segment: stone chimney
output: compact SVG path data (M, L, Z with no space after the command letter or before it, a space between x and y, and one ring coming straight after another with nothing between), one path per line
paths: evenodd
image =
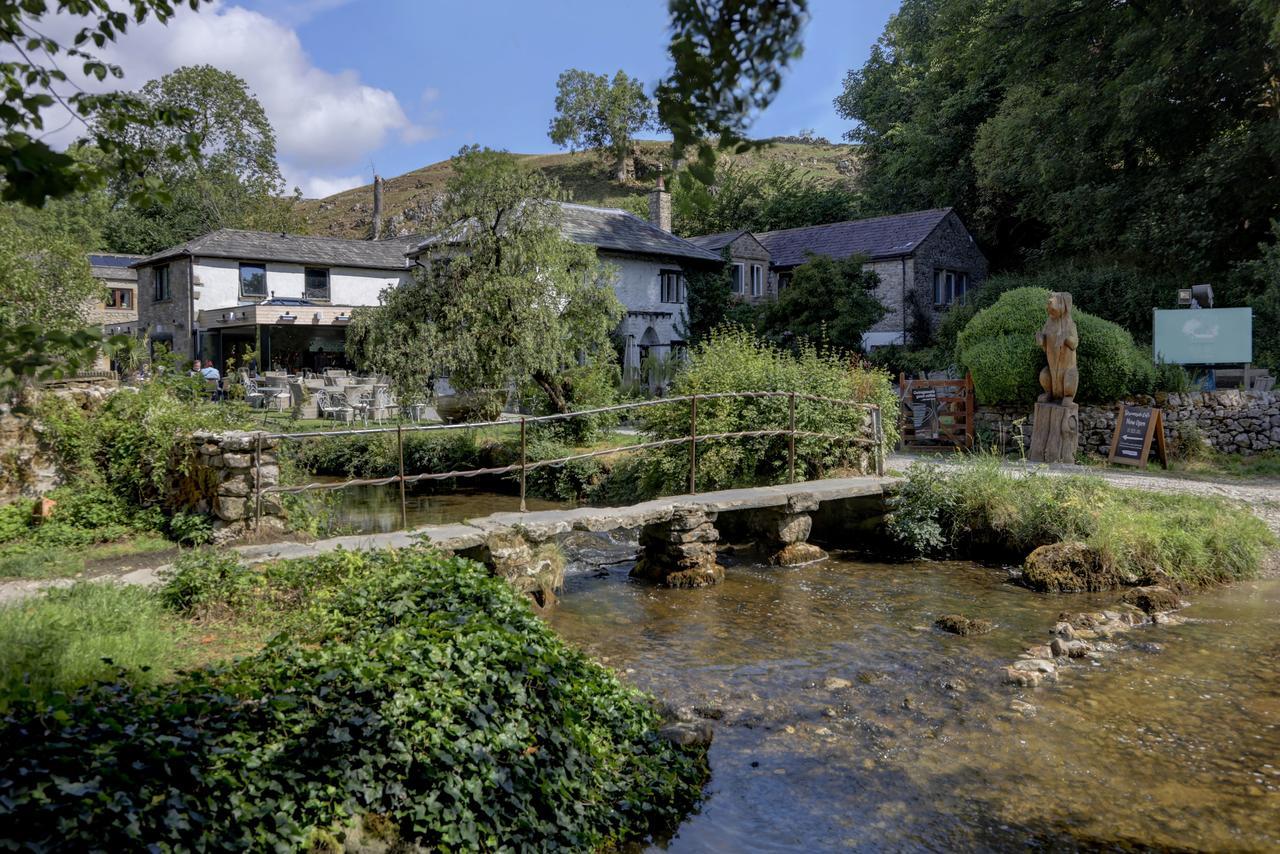
M664 231L671 232L672 228L672 211L671 194L666 190L663 177L658 175L656 187L649 195L649 221Z
M375 174L373 187L374 193L372 219L372 240L380 240L382 236L383 185L383 179L379 176Z

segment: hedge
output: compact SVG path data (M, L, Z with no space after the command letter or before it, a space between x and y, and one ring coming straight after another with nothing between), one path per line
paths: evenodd
M530 850L599 848L670 827L697 803L706 768L702 749L675 747L657 737L658 715L645 699L559 639L511 588L474 563L418 549L343 556L353 581L316 598L324 610L320 636L280 635L259 654L222 668L192 671L165 685L103 684L41 703L16 703L0 728L0 848L88 850L282 850L306 846L363 816L391 823L401 838L429 848Z
M979 404L1032 403L1040 393L1039 372L1046 362L1044 354L1034 338L1047 319L1046 306L1050 290L1028 287L1007 291L990 307L978 312L957 336L957 358L962 369L972 374ZM1090 403L1107 403L1136 394L1150 393L1154 389L1156 370L1150 356L1135 345L1131 335L1119 326L1079 310L1071 312L1079 332L1077 362L1080 378L1076 401Z

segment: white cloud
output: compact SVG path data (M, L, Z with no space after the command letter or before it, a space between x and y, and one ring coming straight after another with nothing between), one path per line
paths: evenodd
M296 185L302 190L304 197L309 198L323 198L370 182L363 175L355 174L344 176L327 177L321 176L301 176L296 180L290 180L288 183L291 188ZM291 170L285 169L286 178L290 177Z
M122 39L100 51L101 58L119 65L125 72L123 86L134 89L181 66L207 64L239 74L262 103L276 132L280 161L290 165L286 173L291 188L296 183L309 196L321 188L354 186L365 182L348 171L368 161L371 153L393 138L408 144L430 138L436 131L416 125L409 119L394 93L363 83L356 71L329 72L313 65L293 28L260 13L216 0L196 14L182 8L166 26L152 20L131 29ZM312 3L291 3L285 7L291 18L341 5L346 0L318 0ZM83 131L78 123L51 138L66 143ZM56 35L66 37L80 21L61 20L67 32ZM63 122L50 114L46 126L56 127ZM85 89L108 87L81 81Z

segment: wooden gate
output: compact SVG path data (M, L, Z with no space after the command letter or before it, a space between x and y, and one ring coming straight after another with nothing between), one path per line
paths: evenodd
M900 374L899 384L901 436L905 447L961 447L972 450L975 442L974 418L975 402L972 378L931 380L909 379Z

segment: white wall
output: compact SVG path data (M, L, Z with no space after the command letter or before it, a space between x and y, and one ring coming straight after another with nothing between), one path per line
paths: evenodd
M377 305L380 292L407 279L408 270L402 272L339 267L331 267L330 272L330 303L334 305L368 306ZM244 303L239 294L239 261L232 259L210 258L196 258L194 262L194 273L198 294L195 307L196 311L229 307ZM300 298L304 297L304 265L267 262L266 288L268 296Z
M653 329L652 341L661 347L669 347L673 341L684 341L681 331L687 323L687 303L662 303L661 298L660 272L664 270L681 270L679 263L601 253L601 259L613 265L616 271L615 292L628 312L654 312L660 315L624 315L619 331L628 345L624 357L624 369L633 369L639 362L639 347L649 329ZM670 350L659 350L666 355Z

